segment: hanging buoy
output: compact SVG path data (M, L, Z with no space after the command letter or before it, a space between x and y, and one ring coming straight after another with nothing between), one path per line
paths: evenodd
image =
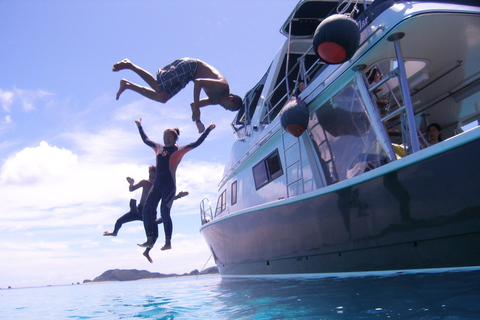
M340 64L352 58L359 46L360 40L360 30L356 21L347 15L341 14L335 14L323 20L317 28L315 32L313 44L315 52L320 59L330 64Z
M281 117L281 123L284 129L291 134L296 137L300 137L302 133L306 130L309 120L309 112L308 108L306 104L300 100L296 98L291 98L285 105L282 112Z

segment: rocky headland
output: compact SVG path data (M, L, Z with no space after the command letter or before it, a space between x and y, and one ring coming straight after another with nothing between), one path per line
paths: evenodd
M92 280L87 279L82 282L85 283L99 282L112 281L130 281L144 279L168 278L171 277L192 276L201 275L214 274L218 274L218 268L215 266L206 269L200 272L196 269L188 273L180 274L166 274L154 272L150 272L145 270L139 270L133 269L127 270L115 269L106 271L102 274Z

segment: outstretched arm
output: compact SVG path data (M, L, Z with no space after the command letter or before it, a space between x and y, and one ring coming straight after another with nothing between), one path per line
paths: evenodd
M200 145L203 142L210 132L212 130L215 128L215 125L212 123L199 138L196 142L191 143L185 146L180 147L179 146L177 151L172 154L170 158L170 162L171 164L170 169L173 175L174 176L176 169L182 158L186 153Z
M144 143L152 148L156 151L158 148L158 144L150 140L146 134L145 133L142 127L141 122L142 119L140 118L139 120L135 120L135 122L139 131L141 137Z
M131 192L145 186L146 183L150 183L146 180L142 180L136 184L134 184L134 179L133 179L129 177L126 178L129 183L129 191L131 191Z
M214 123L210 124L202 135L194 142L182 147L182 149L192 149L198 147L206 138L210 132L211 131L216 127Z
M191 105L192 109L192 120L196 121L200 119L200 113L199 108L209 105L216 104L219 102L212 101L210 98L200 100L200 93L202 88L210 97L209 92L215 92L219 93L224 91L228 93L229 91L229 87L224 78L218 79L202 78L198 78L194 80L194 101Z

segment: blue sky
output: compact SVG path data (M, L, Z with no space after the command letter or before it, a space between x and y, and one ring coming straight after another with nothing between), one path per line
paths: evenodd
M121 77L143 85L141 79L130 71L111 72L112 64L126 58L154 74L156 70L177 58L191 57L203 60L215 66L229 81L232 92L242 96L260 79L285 39L278 31L296 4L297 0L173 1L79 1L0 1L0 191L2 202L0 209L0 288L68 284L94 278L109 269L138 269L164 273L183 273L202 268L211 255L200 233L199 203L205 196L215 203L217 188L234 139L230 126L234 114L216 105L202 109L202 118L205 125L212 121L218 126L202 145L185 156L177 171L177 190L189 191L191 195L176 202L172 209L174 228L172 250L163 252L157 246L152 252L153 264L148 263L136 243L144 242L145 238L142 222L134 222L124 225L117 238L103 237L104 230L112 231L114 222L128 210L129 198L139 198L139 192L130 193L125 177L129 176L138 181L147 177L149 164L154 164L154 152L140 140L134 121L141 117L145 131L153 141L161 141L164 128L177 127L181 130L179 145L190 143L198 138L196 127L191 121L190 103L193 97L192 83L166 104L153 102L131 91L125 91L117 102L115 97ZM161 228L159 243L163 243L163 228ZM207 266L214 265L211 258Z

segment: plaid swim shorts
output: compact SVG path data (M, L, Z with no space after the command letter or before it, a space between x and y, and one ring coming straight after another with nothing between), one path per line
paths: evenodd
M159 92L167 92L170 98L177 94L181 90L191 81L194 80L198 65L198 61L196 59L186 58L176 60L170 64L162 68L157 71L157 81L159 88Z

